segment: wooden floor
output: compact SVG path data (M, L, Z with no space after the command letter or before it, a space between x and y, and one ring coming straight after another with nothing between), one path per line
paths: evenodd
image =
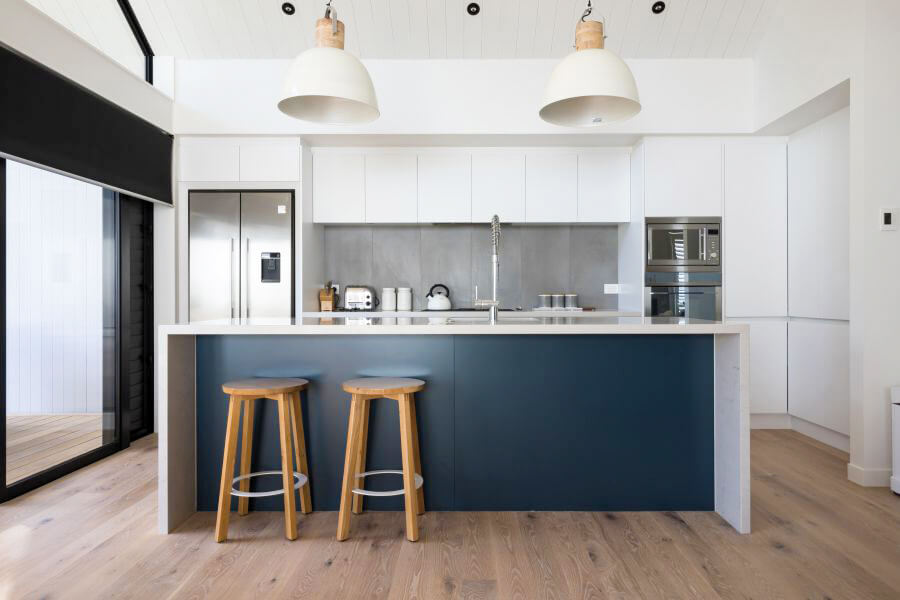
M156 534L156 439L146 437L125 451L0 507L0 598L383 598L842 598L900 598L900 498L885 489L862 488L846 481L846 456L791 431L754 431L752 437L752 535L742 537L713 513L426 513L420 543L405 542L401 513L370 513L354 519L349 541L335 542L336 512L317 512L301 518L300 538L294 542L284 540L282 513L258 513L232 518L231 541L217 545L213 540L213 513L196 514L173 536Z
M7 483L13 483L55 465L102 446L102 414L76 414L8 415L6 420L7 434Z

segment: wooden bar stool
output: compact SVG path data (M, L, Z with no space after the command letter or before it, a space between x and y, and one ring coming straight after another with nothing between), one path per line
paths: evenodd
M417 515L425 512L423 483L416 418L414 393L423 390L426 382L417 379L403 378L372 377L349 380L342 383L343 390L352 395L337 538L341 542L349 537L350 513L359 514L362 510L363 496L405 496L406 534L409 541L417 541L419 536ZM392 470L365 471L370 400L378 398L388 398L398 401L401 437L402 471ZM398 474L403 476L403 489L384 492L362 490L362 480L369 475Z
M297 378L271 379L260 378L227 382L223 386L223 391L230 396L215 534L217 543L226 540L229 521L231 496L238 496L238 514L247 515L249 498L284 494L285 530L287 540L297 539L297 521L294 490L300 489L301 510L305 515L311 511L311 502L305 439L302 418L300 392L308 386L308 380ZM254 403L257 398L271 399L277 402L282 471L266 471L250 473L254 412ZM249 492L249 478L263 475L282 475L283 489L264 492ZM241 454L240 476L233 477L238 438L238 428L243 407L243 434ZM297 471L292 467L295 459ZM237 482L239 489L232 487ZM291 439L293 435L293 457Z

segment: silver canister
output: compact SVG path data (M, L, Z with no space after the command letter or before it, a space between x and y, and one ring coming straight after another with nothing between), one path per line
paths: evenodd
M551 306L555 309L560 308L564 308L564 301L565 295L561 293L552 293Z
M565 308L578 308L578 294L570 294L566 293L565 296Z
M551 308L552 304L551 294L538 294L538 301L537 308Z

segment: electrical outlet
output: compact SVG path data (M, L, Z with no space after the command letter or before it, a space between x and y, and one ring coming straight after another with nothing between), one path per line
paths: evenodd
M339 284L336 284L332 283L332 286L331 286L334 291L335 295L339 295L340 293L340 288Z
M879 223L881 231L893 231L897 230L897 208L882 208L880 211L880 219Z

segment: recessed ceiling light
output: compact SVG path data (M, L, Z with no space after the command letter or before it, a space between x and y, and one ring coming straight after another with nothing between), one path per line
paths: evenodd
M654 14L661 14L665 10L666 6L665 2L661 1L657 1L652 5L651 9Z
M294 15L296 11L295 7L292 3L288 2L284 2L281 7L284 14L289 16Z
M472 16L477 16L480 12L480 5L475 2L470 2L467 7L467 13Z

